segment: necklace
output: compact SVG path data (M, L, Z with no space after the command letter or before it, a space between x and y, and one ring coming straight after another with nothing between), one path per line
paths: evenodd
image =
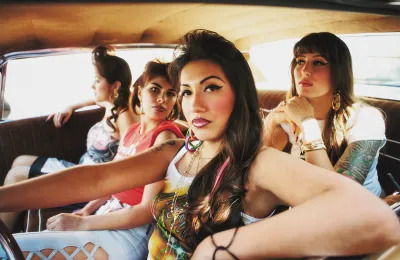
M186 202L183 207L179 208L176 204L177 204L177 200L179 196L179 192L183 185L183 182L184 178L189 176L189 171L190 171L195 160L198 156L201 150L202 146L199 147L199 148L195 150L186 168L180 178L175 188L170 210L172 215L172 222L169 233L167 243L167 248L164 254L164 256L173 249L172 245L170 246L173 229L179 216L184 212L184 208L186 207L188 203Z

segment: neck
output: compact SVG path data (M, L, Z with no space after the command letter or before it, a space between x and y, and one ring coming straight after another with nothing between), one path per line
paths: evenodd
M158 125L164 121L166 120L164 119L158 120L154 120L149 118L145 115L141 115L140 120L140 134L143 134L150 131L156 127Z
M327 95L325 95L325 96L312 99L309 100L314 109L314 117L318 120L323 120L327 119L330 111L331 111L332 107L332 99L333 99L331 94Z
M220 150L222 142L223 141L219 140L217 141L205 141L203 142L201 151L200 156L202 158L211 158L215 157Z

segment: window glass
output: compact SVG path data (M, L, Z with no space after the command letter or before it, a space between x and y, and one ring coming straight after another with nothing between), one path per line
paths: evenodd
M7 66L7 74L5 92L5 97L10 107L10 113L7 119L12 120L47 115L59 111L65 108L66 106L92 98L93 94L91 87L94 80L94 68L91 62L91 52L83 53L33 58L10 60ZM163 61L172 61L173 48L165 48L161 49L153 48L138 48L136 49L118 49L116 54L126 60L131 68L133 82L141 74L147 61L157 58Z
M389 99L400 100L400 47L400 33L382 33L376 34L340 35L338 36L345 41L349 48L352 55L355 86L355 94L358 96L368 96ZM276 89L287 90L290 85L290 64L292 57L292 49L294 45L299 39L284 40L266 43L255 46L250 49L250 64L255 75L258 89Z

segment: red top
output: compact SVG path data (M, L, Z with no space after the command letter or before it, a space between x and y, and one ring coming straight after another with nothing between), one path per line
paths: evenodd
M184 138L183 134L174 122L168 121L164 121L150 131L142 135L139 133L140 129L140 123L136 123L131 125L128 129L122 141L119 146L117 155L115 157L116 161L127 157L132 156L149 148L153 146L156 139L159 134L164 131L170 131L174 133L178 138ZM112 195L117 199L122 202L128 204L132 206L140 203L142 199L144 187L136 188L123 192L118 193Z

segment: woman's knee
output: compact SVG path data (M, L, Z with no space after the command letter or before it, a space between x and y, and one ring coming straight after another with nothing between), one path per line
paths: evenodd
M28 179L29 175L29 171L30 167L28 166L19 166L21 167L17 167L10 169L10 170L6 176L4 181L4 185L10 185Z
M20 156L19 156L13 161L12 168L23 166L28 166L29 168L38 157L36 156L26 155L22 155Z

